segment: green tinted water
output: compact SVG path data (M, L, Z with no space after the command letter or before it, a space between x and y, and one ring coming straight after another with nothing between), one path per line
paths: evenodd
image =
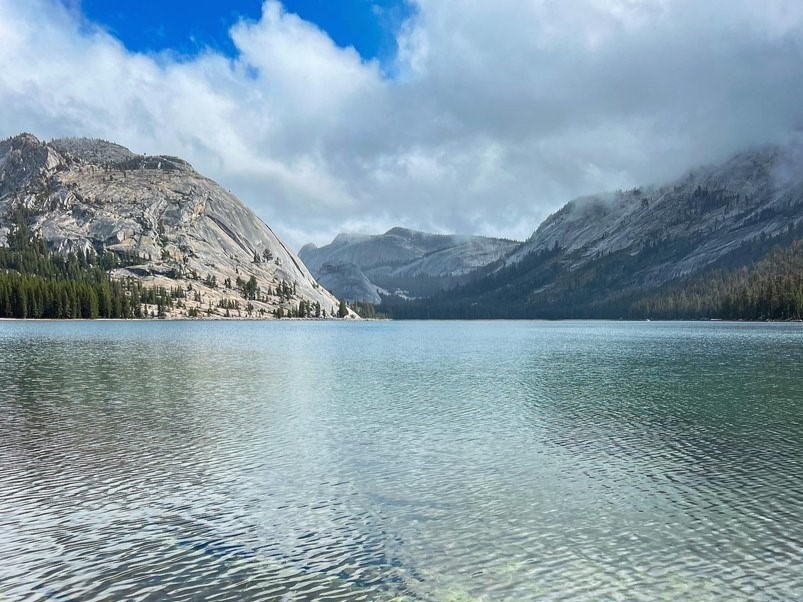
M803 597L803 327L796 325L567 322L231 323L183 322L4 323L0 323L0 598L60 600L169 599L292 600L791 600Z

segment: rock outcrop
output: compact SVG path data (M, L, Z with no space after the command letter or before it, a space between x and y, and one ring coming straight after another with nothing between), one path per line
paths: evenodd
M114 278L137 278L149 285L191 287L201 309L216 308L221 300L237 301L242 308L251 302L253 316L269 315L280 306L287 313L297 308L301 300L331 316L340 302L317 282L300 259L242 202L213 181L197 173L190 164L174 156L140 156L121 146L95 139L63 139L45 143L26 133L0 142L0 244L4 244L9 228L9 217L14 208L23 208L34 231L39 233L53 250L61 252L114 253L121 257L140 259L113 271ZM253 276L260 291L255 299L244 299L236 281L248 282Z

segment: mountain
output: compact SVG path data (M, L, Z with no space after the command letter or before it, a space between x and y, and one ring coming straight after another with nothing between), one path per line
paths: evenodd
M796 144L755 148L740 153L721 164L699 168L665 186L595 195L573 200L542 223L532 236L482 278L427 301L396 305L388 311L397 317L648 317L652 315L671 317L715 317L724 313L714 301L718 296L723 303L726 291L741 277L728 271L751 268L780 248L799 249L794 243L803 235L803 148ZM723 284L719 294L707 293L697 310L690 305L682 312L661 314L654 308L667 307L666 297L689 297L691 289L702 291L699 279L711 278ZM789 274L790 295L795 285Z
M376 303L380 301L380 293L409 297L427 296L468 281L478 274L477 270L494 262L518 248L520 242L479 236L437 235L397 227L379 235L340 234L328 245L319 248L311 244L304 246L298 254L316 277L337 295L345 298Z
M378 288L370 282L365 274L355 265L351 263L339 263L335 264L325 263L316 272L317 281L328 290L337 292L338 296L345 299L367 302L373 304L382 303Z
M121 146L101 140L81 138L56 140L46 143L29 134L22 134L0 142L0 246L6 245L18 219L53 250L66 256L113 257L112 279L135 279L148 286L181 290L186 299L172 315L179 317L197 311L221 316L226 308L238 315L264 316L274 314L294 315L316 313L318 306L329 315L336 314L339 301L319 285L298 257L244 203L177 157L138 155Z

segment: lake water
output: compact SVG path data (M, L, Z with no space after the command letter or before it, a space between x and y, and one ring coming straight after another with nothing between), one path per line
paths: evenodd
M794 600L803 598L803 325L789 324L542 322L260 322L0 322L0 600L527 600Z

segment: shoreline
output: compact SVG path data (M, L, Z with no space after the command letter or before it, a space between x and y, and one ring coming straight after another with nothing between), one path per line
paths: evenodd
M803 319L771 320L755 320L739 319L735 320L717 319L631 319L609 318L561 318L555 319L533 318L492 318L470 319L420 319L366 318L358 317L336 318L302 318L296 317L278 318L218 317L176 317L154 318L96 318L92 319L80 318L15 318L1 317L0 322L121 322L268 322L545 322L549 323L568 322L595 322L634 323L717 323L740 324L798 324L803 323Z
M229 321L238 322L248 321L253 322L286 322L291 321L314 322L347 322L380 321L375 319L359 318L350 317L346 318L256 318L238 317L192 318L188 317L182 318L98 318L91 319L81 318L13 318L1 317L0 322L56 322L60 323L77 322L225 322Z

